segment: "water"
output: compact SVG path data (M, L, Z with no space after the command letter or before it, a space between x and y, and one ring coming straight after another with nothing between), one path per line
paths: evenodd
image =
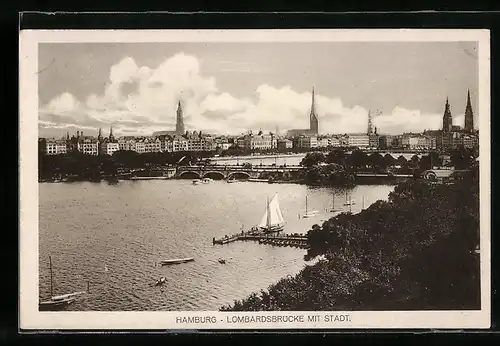
M322 222L332 215L325 210L332 207L332 193L335 197L336 208L345 208L346 189L310 188L302 185L241 182L232 184L220 181L195 186L188 180L158 180L154 181L121 181L117 184L83 182L67 184L40 183L39 263L40 299L50 297L50 278L48 255L52 256L54 279L54 295L84 290L90 281L90 293L73 304L70 310L99 310L103 311L156 310L184 311L191 310L218 310L221 306L246 297L250 293L264 289L281 278L298 273L307 263L303 258L306 250L287 247L276 247L250 242L237 242L226 245L212 245L212 238L238 232L242 225L248 228L259 222L264 212L266 197L278 192L284 217L287 222L285 233L305 233L313 224ZM356 186L348 191L357 204L352 207L353 212L360 211L364 195L365 207L379 199L386 199L393 186L388 185L366 186ZM163 267L154 265L159 260L194 256L195 262ZM318 216L308 219L299 219L299 214L304 214L307 194L309 210L319 210ZM163 287L150 287L152 283L163 275L168 281ZM226 265L218 264L218 258L226 259Z

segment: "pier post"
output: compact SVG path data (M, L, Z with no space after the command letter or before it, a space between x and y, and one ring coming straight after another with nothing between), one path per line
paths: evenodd
M213 237L213 245L215 245L215 237Z

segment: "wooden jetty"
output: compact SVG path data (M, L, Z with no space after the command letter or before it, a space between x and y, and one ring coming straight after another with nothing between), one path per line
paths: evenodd
M254 232L243 232L229 236L225 236L219 239L213 238L213 244L223 245L237 241L257 241L261 244L271 245L276 246L285 246L296 247L306 249L309 247L306 235L295 235L286 234L282 235L268 234L261 232L258 233Z

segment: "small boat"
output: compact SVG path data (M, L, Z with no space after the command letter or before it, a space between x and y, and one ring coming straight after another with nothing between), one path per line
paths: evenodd
M209 178L203 178L202 181L202 183L207 184L211 182L213 180Z
M85 291L77 292L66 294L54 296L53 293L53 274L51 256L49 256L50 278L50 299L46 301L39 302L39 311L51 311L60 310L64 308L75 301L77 296L86 293Z
M267 199L266 210L257 228L258 229L263 232L266 233L281 232L284 228L285 222L281 211L278 198L278 194L276 193L271 200Z
M194 258L190 257L191 258L188 258L172 259L160 261L160 264L163 265L169 265L185 263L189 262L194 261Z
M193 185L196 185L201 184L201 180L200 179L196 179L192 181Z
M350 195L349 197L347 191L346 193L346 201L344 202L344 206L349 206L354 205L356 204L354 200L353 201Z
M229 179L228 178L227 183L235 183L239 181L236 179Z
M227 262L223 259L218 259L218 261L220 264L224 264Z
M315 210L308 211L308 207L307 196L306 197L306 207L305 214L301 217L305 218L309 218L314 217L319 213L317 212L319 211Z
M166 278L164 277L160 277L162 278L158 279L154 285L155 286L160 286L166 283Z
M328 212L332 212L333 213L341 211L340 209L336 209L335 206L335 195L333 192L332 197L332 208L328 210L330 211Z

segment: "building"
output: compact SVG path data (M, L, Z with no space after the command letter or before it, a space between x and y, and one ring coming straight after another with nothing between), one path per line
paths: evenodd
M310 114L310 134L313 134L318 135L319 131L319 122L315 107L315 96L314 87L313 85L312 94L312 100Z
M391 135L382 135L380 136L379 137L379 142L378 147L383 150L387 149L392 148L393 142L393 138L395 138Z
M309 129L292 129L287 131L287 136L291 138L306 135L319 135L319 119L316 111L315 100L315 92L313 86L312 93L311 108L309 116Z
M144 143L142 138L135 141L135 149L132 149L135 151L142 154L146 152L146 147L145 143Z
M227 138L215 138L214 143L215 141L216 149L219 150L228 150L231 146L232 145Z
M184 151L188 151L188 140L182 136L178 135L177 135L173 138L172 143L172 150L173 152Z
M347 146L352 147L363 148L368 148L370 143L369 139L369 135L367 134L350 134L348 135L347 136Z
M292 149L293 147L293 141L290 140L285 138L281 138L277 140L277 146L278 150L283 150Z
M472 133L474 130L473 118L473 114L470 97L470 90L468 90L467 96L467 100L465 112L465 121L464 128L466 132Z
M118 142L106 142L108 141L101 143L100 150L100 154L111 155L113 155L113 153L120 150L120 146Z
M445 132L451 132L452 130L452 117L449 103L447 98L446 100L445 109L443 117L443 126L442 131Z
M327 137L317 138L317 147L322 147L320 148L329 147L330 145L330 139Z
M341 146L341 142L340 142L339 138L334 136L334 137L329 138L329 146L332 147L339 147Z
M161 152L161 142L159 138L155 137L147 137L143 139L143 140L145 152Z
M375 132L373 133L368 134L369 143L369 147L372 148L378 148L379 146L379 137L377 133L376 134L376 129L375 127Z
M185 134L185 130L183 118L183 111L181 103L181 101L179 100L177 109L176 114L177 115L176 120L176 134L181 135Z
M261 130L258 135L248 134L242 137L238 138L237 142L238 146L244 149L249 150L268 150L277 148L277 137L271 134L267 135L263 134Z
M404 134L400 136L400 143L399 147L404 149L415 150L436 149L436 141L434 137L422 135L423 134Z
M64 140L57 140L53 139L51 140L46 140L45 143L45 151L44 149L45 154L49 155L53 155L66 154L67 152L67 142Z
M184 136L187 140L187 151L212 151L216 149L216 145L215 141L211 138L202 134L201 131L198 133L194 130L192 134L188 133Z
M82 154L91 155L98 155L99 153L99 143L96 138L92 137L83 137L83 136L78 139L78 151L84 153Z
M296 148L304 149L308 149L317 148L318 146L318 141L316 136L301 136L296 138Z

